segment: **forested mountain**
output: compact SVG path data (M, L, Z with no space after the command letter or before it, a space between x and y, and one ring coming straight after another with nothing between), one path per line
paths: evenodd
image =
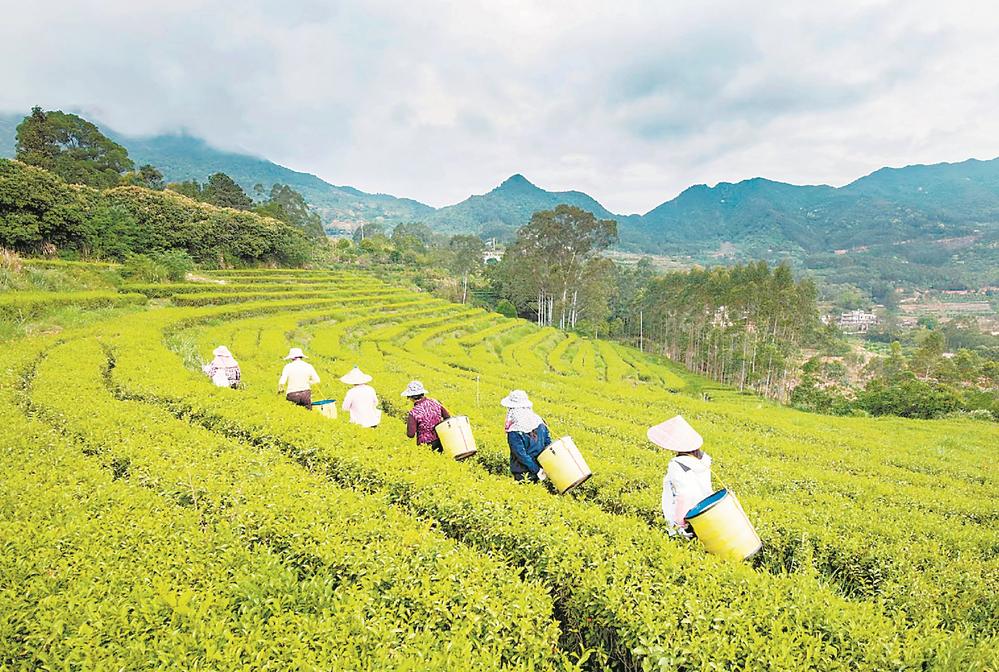
M999 284L999 159L881 169L841 188L822 186L798 186L756 178L733 184L723 182L714 187L694 186L643 216L636 226L622 226L622 246L638 250L685 254L703 262L726 257L739 260L788 258L830 280L854 283L867 288L878 282L954 288Z
M622 223L633 218L612 214L593 198L579 191L552 192L541 189L519 174L515 174L486 194L472 196L457 204L438 209L427 218L427 223L438 229L449 232L470 232L492 237L508 238L529 220L534 212L551 209L560 204L573 205L589 212L602 219L614 219Z
M255 184L262 184L267 192L274 183L285 184L300 192L319 213L328 230L340 227L351 229L358 223L366 221L378 221L392 224L420 219L432 211L431 207L410 199L401 199L383 194L370 194L348 186L331 185L314 175L292 170L261 158L217 150L200 139L183 135L164 135L147 138L132 138L110 133L111 137L126 147L136 164L148 163L158 167L169 182L203 178L215 172L225 172L252 196Z
M254 185L261 184L267 194L275 183L288 185L303 195L321 216L327 230L342 228L350 229L362 222L383 222L391 225L422 219L434 210L430 207L411 199L404 199L382 194L370 194L348 186L334 186L311 174L295 171L262 158L215 149L201 139L185 135L163 135L146 138L128 137L102 126L107 135L125 147L136 165L152 164L162 172L166 181L204 180L213 173L222 172L230 176L250 195L254 195ZM0 157L13 157L15 130L24 114L0 114Z
M177 134L139 139L108 133L126 147L135 165L152 164L162 171L167 181L202 180L216 171L228 174L250 194L258 183L268 190L276 182L297 189L320 214L326 230L351 229L362 222L380 222L390 226L403 222L423 222L446 233L470 233L510 240L517 229L527 223L534 212L566 203L619 222L620 247L629 251L687 257L698 262L792 259L795 263L841 281L869 285L875 280L954 286L999 283L999 159L882 169L842 187L794 185L758 178L732 183L693 186L643 215L614 215L589 195L577 191L551 192L538 187L517 173L492 190L438 210L413 200L381 194L369 194L347 186L334 186L313 175L292 170L260 158L217 150L201 139ZM0 115L0 155L13 156L13 133L22 115Z
M643 246L671 243L692 243L706 248L728 240L749 254L762 255L774 251L811 254L883 244L897 245L910 241L928 242L969 236L982 241L994 240L999 224L999 159L990 161L971 160L960 163L882 169L841 188L822 186L798 186L756 178L736 183L721 183L712 188L702 185L694 186L642 216L640 229L632 232L631 243Z

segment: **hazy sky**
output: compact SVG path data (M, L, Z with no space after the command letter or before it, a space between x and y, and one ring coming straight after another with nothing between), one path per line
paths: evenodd
M367 0L349 3L308 0L175 0L159 3L130 0L0 1L0 111L26 111L32 104L81 112L127 134L148 134L186 130L223 148L254 153L334 182L444 205L487 190L517 171L548 190L585 190L614 212L645 212L691 184L738 180L758 175L791 182L842 184L881 166L999 156L999 13L996 3L955 1L793 2L674 0L439 2Z

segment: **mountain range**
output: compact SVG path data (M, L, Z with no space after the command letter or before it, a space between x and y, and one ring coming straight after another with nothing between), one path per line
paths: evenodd
M999 159L881 169L842 187L795 185L758 178L713 186L695 185L642 215L614 215L592 197L579 191L551 192L534 185L522 175L513 175L490 191L438 209L411 199L363 192L350 186L335 186L311 174L295 171L258 157L218 150L202 139L186 135L163 135L146 138L127 137L104 127L106 133L127 148L136 165L149 163L158 167L168 181L200 180L219 170L228 174L252 195L255 185L287 184L300 192L322 217L326 231L350 230L363 222L396 223L420 221L444 233L476 233L487 237L508 238L536 212L564 202L618 221L622 250L686 257L694 261L791 258L801 265L847 277L858 263L868 276L876 265L883 274L892 269L900 277L921 273L945 279L974 273L973 283L999 283ZM23 115L0 115L0 156L13 156L14 132Z

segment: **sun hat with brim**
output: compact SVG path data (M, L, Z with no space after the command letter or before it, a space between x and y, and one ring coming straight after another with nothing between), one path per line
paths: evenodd
M356 365L352 370L342 377L339 380L345 384L352 385L358 385L367 383L373 380L372 375L364 374Z
M703 439L683 417L679 415L671 419L648 429L647 436L652 443L664 449L679 453L691 452L699 449L703 444Z
M505 397L500 402L501 405L507 408L533 408L533 403L529 398L526 392L522 390L513 390Z
M300 358L305 358L307 357L303 352L301 348L294 347L290 349L290 350L287 356L284 357L284 359L289 360Z
M409 383L401 395L403 397L412 397L427 394L427 390L423 386L422 382L415 380Z
M223 357L232 357L231 353L227 347L222 344L213 350L213 355Z

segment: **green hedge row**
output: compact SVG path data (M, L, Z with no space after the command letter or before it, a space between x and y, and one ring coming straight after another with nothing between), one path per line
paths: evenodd
M811 459L793 459L800 442L776 438L768 450L739 455L738 487L769 543L764 566L775 572L810 566L836 584L848 596L878 600L910 620L925 620L948 629L970 627L975 637L995 636L997 563L991 550L997 539L991 526L997 519L995 497L982 499L961 473L957 478L921 477L892 466L882 469L880 460L854 451L834 457L874 475L883 470L888 484L858 481L853 471L844 476L830 468L819 481ZM595 402L593 383L547 391L537 375L531 381L547 398L546 413L554 426L569 427L576 438L592 448L588 456L599 475L578 492L609 512L634 514L659 525L659 485L668 457L647 447L642 435L645 419L659 413L664 400L678 411L701 414L712 405L682 397L660 395L645 401L646 391L627 387L627 400L608 407L609 391L600 389ZM458 360L444 367L436 357L447 350L440 335L469 329L469 321L441 312L440 327L432 327L433 306L400 317L366 309L362 316L316 327L311 351L347 368L358 356L342 351L358 340L379 345L391 371L361 363L390 389L403 386L408 378L432 376L451 399L499 398L511 387L524 384L523 375L508 362L490 368L479 358L475 375L466 373ZM471 412L480 438L480 458L491 471L506 473L507 453L501 431L503 410L492 406L484 412ZM717 443L723 446L751 445L762 429L758 424L704 417L705 421L728 431ZM956 515L980 526L955 527L950 523ZM784 469L774 472L774 454L780 454ZM832 455L828 447L820 444L814 455ZM725 463L719 470L730 480L730 467ZM365 324L385 325L375 329L365 328ZM918 482L899 483L901 477ZM405 350L392 341L405 342Z
M884 599L914 619L929 619L951 628L973 623L977 636L995 635L999 611L995 595L998 566L992 551L998 541L993 526L999 518L999 502L962 473L926 476L891 465L883 468L880 457L852 450L835 452L828 438L782 436L759 425L760 413L753 420L703 414L711 405L680 396L648 395L639 388L628 387L616 391L596 381L553 383L532 372L531 384L552 425L571 432L580 445L588 445L591 465L601 475L584 485L578 493L609 511L636 514L657 525L659 518L659 484L669 456L653 451L644 440L644 426L658 414L680 413L703 418L717 438L711 446L734 447L753 445L762 436L770 436L768 450L735 451L738 467L722 464L718 469L737 484L746 504L757 512L757 522L768 539L767 565L775 572L800 564L804 555L848 595ZM441 343L425 346L426 330L401 344L392 342L395 335L407 332L407 324L394 324L386 330L372 330L367 335L395 365L380 377L400 386L408 376L435 377L452 398L469 398L472 393L496 400L511 388L526 385L523 372L507 362L478 356L474 375L463 370L469 355L443 363L438 357L451 351ZM502 408L490 407L471 414L486 448L480 455L490 469L505 473L507 456L502 434ZM340 344L325 335L338 332L339 325L318 331L313 339L317 354L337 357ZM815 457L831 458L830 469L817 472L812 457L792 457L816 442ZM977 438L980 451L989 445L991 429L983 425ZM467 324L443 325L434 335L436 339L450 331L465 331ZM878 478L867 482L857 480L858 469ZM835 462L851 462L848 473L834 467ZM954 527L954 518L963 518L970 526ZM774 471L774 456L781 455L781 470ZM935 567L932 576L926 576L925 567ZM417 332L426 323L412 322ZM798 484L809 483L807 493Z
M13 321L24 321L37 318L61 308L73 305L85 308L95 308L136 304L143 304L148 300L145 295L138 293L118 293L110 291L66 292L19 292L0 295L0 320Z

